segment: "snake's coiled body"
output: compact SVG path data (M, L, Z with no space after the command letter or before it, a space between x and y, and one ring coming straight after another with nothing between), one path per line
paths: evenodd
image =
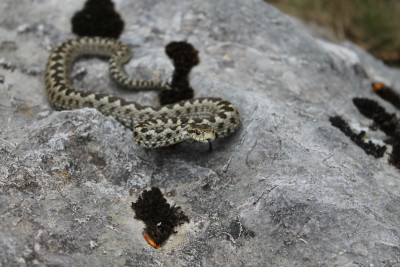
M91 55L110 57L109 64L110 75L116 83L124 87L137 90L156 89L168 89L168 85L155 81L143 81L131 79L123 69L123 65L130 59L131 55L129 47L116 39L93 37L95 38L84 37L64 42L57 47L50 53L45 72L45 80L48 97L53 106L57 109L76 109L86 107L94 107L104 114L112 116L124 125L133 130L133 139L139 146L153 148L167 146L186 141L210 142L215 138L222 138L236 131L239 126L240 118L237 109L230 103L224 100L216 98L198 98L160 107L145 106L110 95L75 90L72 86L70 79L70 72L74 62L78 57Z

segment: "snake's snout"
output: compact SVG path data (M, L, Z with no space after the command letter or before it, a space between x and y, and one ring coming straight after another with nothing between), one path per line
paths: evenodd
M214 130L210 125L204 124L193 124L189 125L187 130L193 140L193 141L205 143L209 143L215 139L215 134Z

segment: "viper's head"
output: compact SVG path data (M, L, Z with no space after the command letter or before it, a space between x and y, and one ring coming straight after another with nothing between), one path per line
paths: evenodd
M187 130L194 142L195 141L205 143L211 143L215 138L215 133L213 129L210 125L204 124L193 124L189 125Z

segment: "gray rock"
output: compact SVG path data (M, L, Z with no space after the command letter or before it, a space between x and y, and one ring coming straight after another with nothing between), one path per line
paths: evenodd
M44 90L43 73L49 50L61 41L72 38L70 20L73 13L82 8L82 1L70 1L66 4L56 1L21 1L5 0L0 3L0 114L0 265L126 266L295 266L394 266L400 264L400 172L388 163L389 149L384 158L379 159L369 156L329 122L329 116L342 115L355 130L367 130L367 138L382 144L386 135L368 130L371 121L361 115L350 100L355 96L375 99L390 112L399 112L372 93L370 87L371 79L382 78L400 92L400 76L397 71L388 68L353 44L338 45L317 39L273 7L261 1L220 0L114 1L125 21L126 29L121 39L132 47L135 56L125 68L130 73L152 79L156 72L160 79L168 79L174 69L164 52L164 46L171 41L187 40L199 50L202 63L191 71L191 83L198 96L223 97L238 106L242 121L239 131L228 138L215 142L213 153L207 153L207 144L184 144L168 149L148 150L135 146L131 140L131 131L95 110L55 111L50 107ZM142 237L143 223L135 219L130 204L149 186L159 186L170 202L179 205L190 220L158 250L151 248ZM157 105L156 92L129 93L117 88L108 77L106 61L95 58L79 61L73 70L75 87L116 94L143 104Z

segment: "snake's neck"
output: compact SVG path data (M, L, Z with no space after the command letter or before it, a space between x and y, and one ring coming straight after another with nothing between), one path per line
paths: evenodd
M133 131L133 139L136 144L143 147L150 148L158 148L173 145L177 143L184 142L191 142L190 136L187 130L188 125L178 125L174 123L173 124L165 123L167 124L157 126L153 124L151 125L145 122L135 125Z

